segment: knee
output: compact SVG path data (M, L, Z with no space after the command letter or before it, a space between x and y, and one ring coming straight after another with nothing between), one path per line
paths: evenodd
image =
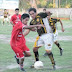
M46 50L46 53L50 54L51 52L51 50Z
M31 53L29 52L24 52L24 56L27 57L31 56Z
M28 55L29 56L31 56L30 52Z
M33 52L35 52L39 50L37 49L39 48L35 47L33 48Z
M58 44L58 42L56 41L53 43Z

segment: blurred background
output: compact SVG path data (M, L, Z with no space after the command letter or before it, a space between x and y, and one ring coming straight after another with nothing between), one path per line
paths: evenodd
M45 7L47 10L52 12L53 13L52 17L56 17L67 20L72 20L72 0L0 0L0 16L3 15L3 11L4 9L8 9L8 11L10 14L10 15L14 14L14 9L18 7L19 7L20 11L21 14L28 11L29 8L32 7L36 8L38 12L42 12Z

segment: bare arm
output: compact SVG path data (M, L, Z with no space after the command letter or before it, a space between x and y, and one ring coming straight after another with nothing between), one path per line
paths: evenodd
M14 17L12 16L10 20L11 25L13 25L14 27L13 21Z
M60 19L61 29L63 33L64 31L63 24Z
M28 35L30 31L28 28L24 34L24 36Z
M35 28L33 28L29 30L36 32L38 30Z
M14 27L14 25L12 21L10 21L11 25L13 25Z
M39 25L35 25L25 26L24 29L31 29L35 27L44 27L44 25L40 24Z

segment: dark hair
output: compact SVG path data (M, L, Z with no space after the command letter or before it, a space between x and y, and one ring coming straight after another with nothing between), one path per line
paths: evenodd
M44 11L45 10L46 11L45 7L43 10Z
M5 8L4 11L6 10Z
M19 12L19 8L16 8L15 11L18 10Z
M31 8L30 7L29 12L32 11L34 11L36 14L36 9L35 8Z
M21 15L21 20L27 18L28 17L29 19L29 14L25 13Z

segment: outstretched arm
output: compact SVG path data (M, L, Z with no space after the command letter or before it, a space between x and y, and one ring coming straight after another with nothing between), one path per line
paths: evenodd
M11 20L10 23L14 26L13 22Z
M35 32L38 30L36 28L32 28L32 29L29 30Z
M14 27L13 20L13 15L10 20L10 22Z
M60 19L61 29L63 33L64 31L63 24Z
M25 26L24 29L31 29L35 27L44 27L44 25L40 24L39 25L35 25Z

